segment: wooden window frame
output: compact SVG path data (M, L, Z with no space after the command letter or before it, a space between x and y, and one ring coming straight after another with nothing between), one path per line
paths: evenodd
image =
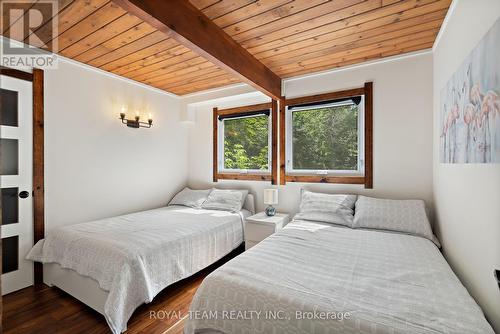
M282 98L280 101L280 184L284 185L288 182L321 183L352 184L360 184L369 189L373 188L373 82L366 82L363 87L317 95L294 98L290 99ZM337 175L333 176L311 175L290 175L286 173L286 106L307 103L319 102L350 97L364 95L364 176L347 176Z
M235 180L258 181L271 181L271 184L277 184L278 169L277 164L278 150L278 119L277 115L278 109L278 104L276 100L272 100L272 102L225 109L213 108L213 182L218 182L218 180ZM219 157L218 136L218 117L224 115L236 115L265 109L270 109L271 111L270 117L271 121L271 150L270 173L219 173L218 166Z

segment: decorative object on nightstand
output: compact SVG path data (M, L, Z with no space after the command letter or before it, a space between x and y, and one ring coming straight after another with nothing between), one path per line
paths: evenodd
M285 226L289 221L289 214L277 213L273 216L268 216L265 212L261 212L249 217L245 219L245 249L249 249L264 239L271 235Z
M276 209L272 206L278 204L278 190L276 189L265 189L264 192L264 204L268 205L265 210L266 215L270 217L275 215L276 213Z

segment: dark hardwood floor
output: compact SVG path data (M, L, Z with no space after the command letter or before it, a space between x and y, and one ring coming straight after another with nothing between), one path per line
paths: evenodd
M3 297L3 334L62 334L71 333L100 334L111 333L103 316L71 296L59 289L42 284L36 287L29 287L7 295ZM145 333L152 334L160 333L171 334L181 334L183 329L183 319L187 314L193 297L198 287L207 275L221 265L242 252L244 248L240 247L236 250L218 262L191 277L176 283L162 291L151 303L140 306L129 320L127 334ZM150 312L158 312L160 316L155 319L150 316Z

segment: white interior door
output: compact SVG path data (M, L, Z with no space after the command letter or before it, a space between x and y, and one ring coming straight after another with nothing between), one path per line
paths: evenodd
M1 237L2 241L2 269L1 282L3 295L23 288L33 284L33 263L24 259L33 244L32 162L32 82L0 75L0 176L2 211Z

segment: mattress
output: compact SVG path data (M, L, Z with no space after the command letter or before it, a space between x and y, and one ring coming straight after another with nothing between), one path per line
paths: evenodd
M185 334L198 333L286 333L290 334L321 333L357 334L414 333L493 333L481 310L455 275L434 243L422 237L372 230L357 230L308 221L293 221L284 228L207 276L194 297L185 329Z
M26 258L45 263L57 263L62 267L74 270L81 275L91 277L99 283L100 288L109 292L104 308L105 317L113 333L119 333L126 330L126 324L135 309L143 303L148 303L164 288L195 273L220 259L243 243L243 217L251 214L247 211L232 213L224 211L197 209L179 206L167 207L58 228L50 231L44 240L39 240Z

